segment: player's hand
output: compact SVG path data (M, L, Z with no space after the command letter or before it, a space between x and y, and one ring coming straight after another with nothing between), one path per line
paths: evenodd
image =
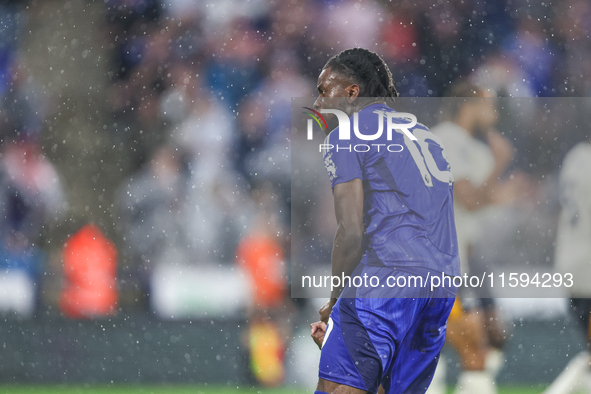
M321 350L322 346L322 345L324 338L326 332L327 324L321 321L310 324L312 325L311 326L311 335L314 341Z
M513 157L514 152L513 147L509 140L500 134L498 131L492 129L487 132L487 141L495 159L495 165L499 170L500 173L505 169L510 162Z
M320 309L319 311L320 317L320 321L328 324L328 320L334 306L337 300L336 298L332 298L324 304Z

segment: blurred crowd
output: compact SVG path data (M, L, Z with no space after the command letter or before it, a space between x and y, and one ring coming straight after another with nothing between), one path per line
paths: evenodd
M441 96L452 81L464 76L497 95L511 97L587 96L591 88L588 79L591 49L587 37L590 26L591 7L588 2L576 0L533 4L519 1L391 1L254 1L246 2L224 1L208 4L190 1L108 0L105 26L111 42L112 68L109 101L117 125L112 137L134 146L138 171L121 189L118 199L133 267L138 267L145 287L152 265L181 260L197 263L234 263L236 246L254 224L257 213L251 191L263 188L275 195L278 203L264 209L279 216L277 234L286 234L290 217L289 155L291 97L314 97L317 74L329 57L348 47L360 46L375 50L388 61L401 96ZM557 168L567 149L584 136L586 131L572 131L562 145L555 146L556 137L565 131L540 127L525 133L511 133L518 152L513 166L526 172L534 183ZM304 218L311 213L298 211L294 214ZM286 248L286 236L277 239ZM319 230L311 228L311 238Z
M32 316L36 311L41 288L40 283L47 268L47 254L39 245L47 231L62 215L66 199L58 173L55 167L44 155L40 140L47 104L46 99L19 59L20 36L26 20L26 13L22 13L24 3L19 1L6 1L0 4L0 190L0 270L0 311L14 310L25 316Z
M271 307L259 289L267 287L275 299L278 291L287 293L290 215L306 217L312 212L299 206L291 211L290 155L291 97L315 97L316 76L329 57L344 49L359 46L378 52L391 67L397 88L403 97L441 97L451 82L463 76L500 97L542 97L587 96L591 94L591 41L587 38L591 27L591 4L583 0L552 1L534 4L524 0L452 1L257 0L204 2L187 0L105 0L101 29L107 38L104 49L110 60L105 97L108 138L115 144L125 144L131 157L132 169L113 198L119 249L119 274L125 289L149 295L151 275L156 266L180 264L186 266L241 264L255 279L262 268L277 265L265 284L255 283L256 304ZM1 116L0 197L0 269L25 272L27 280L36 284L48 261L38 243L48 225L67 213L67 200L56 168L47 158L39 134L54 132L44 128L48 98L42 95L18 57L30 1L5 1L0 6L0 73ZM526 131L507 130L517 151L511 168L520 170L530 186L529 201L554 199L552 178L567 150L588 135L587 130L547 129L542 121ZM552 212L539 225L554 226ZM331 232L325 228L311 228L310 235ZM269 258L259 265L257 256L268 253Z
M114 195L107 198L114 220L111 228L100 228L82 220L67 226L60 257L63 285L58 306L67 317L82 318L113 314L119 301L133 300L131 309L146 312L155 306L151 297L155 269L166 267L208 273L208 281L220 280L212 267L227 273L238 267L247 274L249 290L239 294L251 317L249 337L256 380L271 386L285 378L282 356L293 320L288 317L302 304L289 299L290 224L301 225L317 260L329 264L333 221L310 221L320 211L333 212L328 179L315 190L316 204L292 204L290 153L292 97L315 97L317 76L327 60L342 50L359 46L379 53L389 65L402 97L442 97L452 82L464 77L498 97L591 97L591 3L585 0L552 0L538 3L525 0L361 0L222 0L211 2L187 0L104 0L100 19L104 53L109 59L103 105L96 106L106 121L103 133L113 145L125 146L131 165ZM0 312L15 311L24 316L34 316L41 304L43 285L55 248L44 238L56 222L69 220L68 198L59 169L50 159L52 148L43 144L43 135L60 132L47 126L54 98L44 95L21 58L22 40L28 30L27 17L35 0L8 0L0 2L0 265ZM489 218L478 253L494 256L494 264L537 261L551 268L558 209L557 171L568 149L589 136L588 128L567 126L564 119L573 119L573 125L589 124L589 101L579 106L567 106L551 113L540 106L515 110L513 119L501 119L498 127L511 141L516 151L509 169L522 183L514 204ZM271 350L256 345L261 338L273 343ZM88 296L95 290L104 294L100 300ZM103 233L116 234L114 241L106 238ZM234 292L243 291L237 281Z

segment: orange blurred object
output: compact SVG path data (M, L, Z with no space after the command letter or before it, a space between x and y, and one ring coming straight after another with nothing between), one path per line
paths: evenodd
M111 315L115 314L118 298L116 284L116 267L117 251L112 242L104 236L100 229L89 223L83 227L66 242L63 249L63 257L65 280L65 285L61 293L59 303L60 309L65 316L71 318L90 318Z
M283 302L286 286L286 281L283 274L284 270L283 264L284 260L283 250L278 241L262 233L256 233L244 236L237 247L237 262L249 273L253 287L254 298L253 300L256 307L261 309L279 307Z

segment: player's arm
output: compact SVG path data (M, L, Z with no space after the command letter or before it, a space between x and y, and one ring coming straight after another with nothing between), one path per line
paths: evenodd
M334 201L337 224L337 230L335 235L331 259L332 267L332 275L341 277L342 275L349 276L360 262L362 249L362 242L364 230L363 215L364 193L361 179L356 178L348 182L335 185L333 190L334 196ZM336 300L340 295L343 289L342 285L340 288L334 289L330 298Z
M337 230L335 235L331 259L332 263L332 275L340 277L344 274L349 277L360 261L362 250L362 242L364 229L363 222L363 202L364 198L362 181L356 178L348 182L337 184L333 189L335 211L337 222ZM320 321L311 324L311 335L317 345L321 348L328 321L331 311L343 289L342 285L340 288L335 288L331 294L331 298L320 310Z
M360 262L364 229L363 220L363 210L364 196L362 183L361 179L356 178L348 182L337 184L333 189L335 212L337 223L337 229L334 240L331 259L332 267L332 275L342 277L342 275L349 276ZM343 285L341 287L333 289L330 300L320 311L321 317L321 321L327 322L333 305L335 304L343 289Z
M499 178L505 170L510 162L513 155L513 148L508 140L495 130L491 130L488 134L488 144L493 154L495 161L495 166L489 178L480 186L475 188L468 179L459 179L454 182L454 198L460 202L466 209L473 210L481 208L487 205L503 202L505 199L505 183L499 182Z

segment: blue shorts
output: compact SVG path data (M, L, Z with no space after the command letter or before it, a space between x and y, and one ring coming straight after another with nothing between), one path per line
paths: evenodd
M381 384L387 393L425 393L433 377L441 349L445 341L447 320L455 300L456 288L435 288L432 292L428 287L423 290L422 298L398 298L405 296L401 293L390 298L352 298L352 294L358 295L355 289L346 289L335 305L331 313L320 358L319 377L326 380L350 386L376 394ZM426 268L413 267L408 269L404 268L389 269L393 276L407 276L419 274L426 277L428 272L435 272ZM362 271L369 272L378 270L383 272L384 268L366 267Z

